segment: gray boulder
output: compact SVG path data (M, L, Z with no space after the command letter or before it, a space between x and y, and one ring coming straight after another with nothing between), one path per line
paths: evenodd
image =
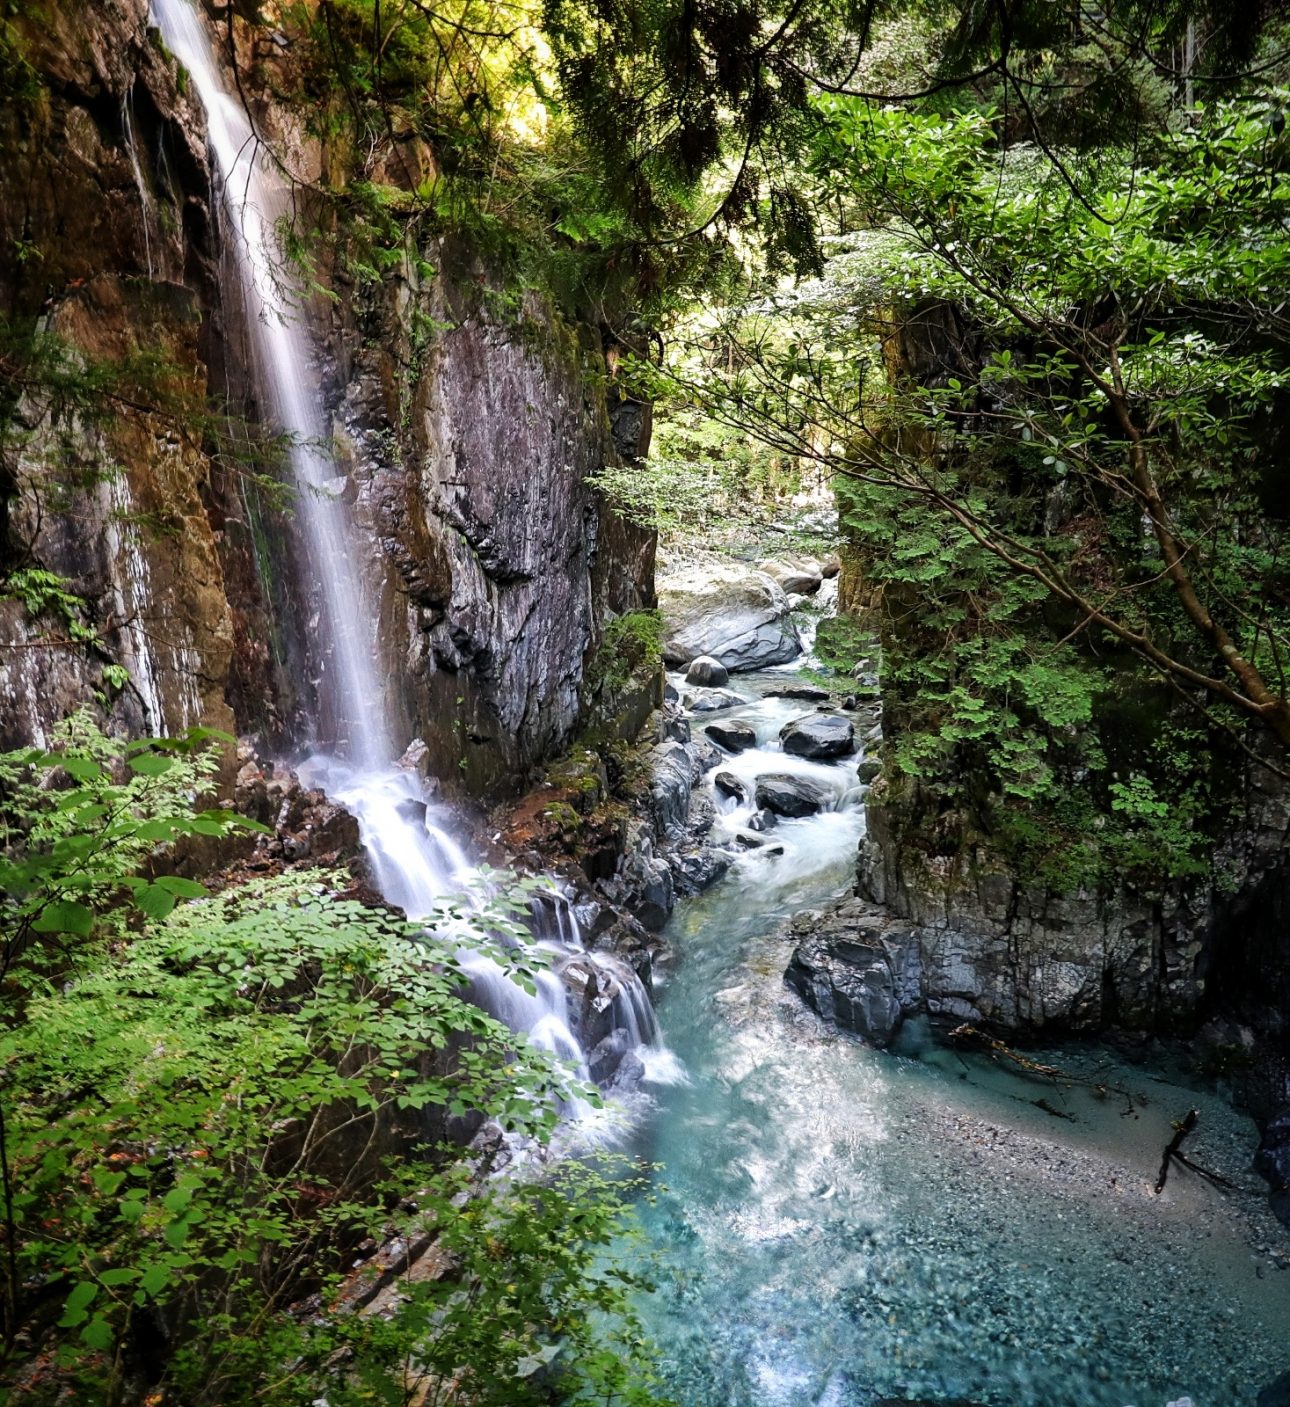
M693 785L693 764L689 749L681 742L673 742L656 748L651 755L650 811L658 831L670 837L678 837L684 832L689 816L690 798Z
M891 961L881 944L848 939L813 937L797 945L785 974L785 981L821 1018L882 1048L889 1044L900 1024L901 1013Z
M633 907L633 916L649 930L657 931L665 925L675 902L674 884L671 869L663 859L652 858L640 861L638 897Z
M740 752L755 746L757 740L754 728L747 722L737 719L728 719L706 725L704 729L705 734L721 746L732 752Z
M685 677L687 683L705 687L721 687L727 684L729 676L728 670L720 661L708 656L699 656L690 663Z
M695 712L710 712L745 705L750 701L744 696L727 689L717 688L699 688L685 696L684 706Z
M805 684L799 684L770 689L766 691L766 697L815 702L827 702L830 696L829 691L821 686Z
M728 872L731 862L729 855L713 850L703 850L695 854L682 856L672 861L678 888L681 892L692 894L701 892L712 886Z
M785 851L783 844L771 844L761 836L744 831L739 831L734 837L736 845L747 850L757 850L764 854L771 856L783 855Z
M880 775L883 766L879 760L871 758L866 758L857 765L857 776L860 783L865 785L870 784Z
M608 1086L615 1079L625 1060L634 1050L634 1044L629 1032L622 1028L617 1028L604 1037L587 1056L588 1073L593 1082L602 1087Z
M763 809L755 812L748 821L748 830L755 832L763 832L774 828L778 823L776 815L769 810Z
M824 577L821 564L811 557L769 559L758 563L759 569L774 580L786 594L810 595L820 590Z
M746 784L733 773L727 771L717 772L714 778L714 785L718 793L724 796L733 798L741 802L748 802L748 792Z
M801 653L801 641L789 615L790 607L784 591L766 574L731 564L690 568L658 581L658 600L664 623L662 643L664 659L672 666L687 665L700 656L713 658L731 672L756 669L789 661Z
M756 805L778 815L792 818L810 815L831 807L833 798L826 789L810 779L785 773L781 774L768 774L758 778L754 790Z
M837 714L818 713L791 721L781 729L780 740L785 752L813 759L825 760L848 755L856 750L855 729L851 720Z

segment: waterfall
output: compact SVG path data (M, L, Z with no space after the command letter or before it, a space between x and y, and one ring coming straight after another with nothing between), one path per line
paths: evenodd
M251 333L254 368L265 407L287 441L311 572L320 591L323 613L317 629L331 647L323 701L333 720L336 755L318 752L299 768L302 782L322 789L354 814L380 891L414 920L429 917L445 894L467 890L478 870L457 844L416 771L397 765L375 646L379 622L354 546L314 364L314 350L301 319L300 301L279 252L278 228L291 214L289 184L259 139L243 104L230 90L194 0L153 0L153 18L168 48L186 68L206 111L211 149L223 196L227 229ZM465 949L459 956L478 1004L538 1045L575 1064L585 1077L587 1067L571 1024L564 981L555 969L575 955L606 971L622 993L620 1023L632 1045L657 1044L657 1030L645 989L629 965L603 955L586 953L571 909L562 896L554 909L554 932L538 924L537 943L552 959L552 969L538 975L536 993L528 995L493 959Z
M187 70L206 111L210 144L223 192L245 302L258 385L277 427L286 436L312 574L320 592L325 618L319 627L331 645L327 703L334 712L337 740L354 764L376 768L392 759L374 647L376 616L348 539L345 505L340 501L327 421L318 391L313 348L299 317L298 300L279 252L278 228L291 214L290 187L262 145L241 100L228 91L210 39L192 0L154 0L154 18L166 44Z
M155 219L155 208L151 191L145 179L139 157L134 129L133 84L122 100L121 115L126 148L129 156L142 211L142 217L146 266L150 280L155 276L152 248L153 240L152 235Z

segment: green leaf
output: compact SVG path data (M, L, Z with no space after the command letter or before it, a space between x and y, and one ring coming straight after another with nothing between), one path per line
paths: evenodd
M135 901L140 910L149 917L159 921L167 917L174 909L176 902L175 896L159 884L154 883L146 886L135 895Z
M171 1279L171 1273L168 1267L160 1264L152 1264L145 1269L139 1281L139 1288L147 1297L154 1298L164 1289Z
M84 1322L88 1316L87 1311L89 1306L98 1294L98 1286L92 1282L80 1282L73 1288L65 1302L63 1313L59 1323L63 1327L73 1327Z
M112 1196L119 1188L125 1178L125 1172L99 1168L93 1171L93 1181L97 1190L104 1196Z
M155 880L156 885L166 890L177 898L190 899L206 897L208 893L206 887L195 881L179 876L160 876Z
M159 777L170 771L174 764L174 759L157 753L145 752L129 759L128 765L133 772L142 776L152 778Z
M93 927L94 913L84 905L71 900L57 900L47 905L32 925L33 930L40 933L68 933L87 938Z
M192 1190L184 1187L176 1187L165 1195L162 1204L166 1210L176 1214L181 1213L188 1207L192 1199Z
M57 762L68 774L80 781L86 781L98 779L103 775L102 769L99 764L88 758L76 756L57 756Z
M98 1351L107 1351L112 1345L116 1337L110 1324L102 1316L96 1316L82 1329L80 1337L87 1346Z
M139 1277L139 1271L133 1268L123 1267L105 1270L99 1274L99 1280L104 1286L113 1287L131 1283Z
M190 1229L190 1221L181 1218L170 1222L165 1226L163 1234L167 1244L176 1249L182 1246L187 1239Z

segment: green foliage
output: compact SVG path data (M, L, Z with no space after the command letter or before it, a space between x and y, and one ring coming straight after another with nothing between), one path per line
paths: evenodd
M630 520L661 533L671 541L712 542L738 524L746 529L772 520L787 499L801 488L801 466L795 458L769 451L755 439L680 406L656 406L657 424L648 459L625 466L606 465L588 478Z
M345 173L324 191L329 218L314 229L293 226L284 232L283 247L312 288L329 292L329 268L358 283L368 296L411 263L423 279L440 257L423 255L441 240L453 255L468 254L472 279L482 264L489 274L481 292L514 315L530 289L583 317L620 319L641 295L663 297L685 261L670 260L670 278L642 282L636 230L592 169L587 152L569 128L541 31L503 5L474 0L445 7L376 4L371 0L336 0L328 5L291 5L283 16L301 60L294 93L308 127L340 157L332 169Z
M841 612L824 618L818 624L813 653L817 656L829 676L851 678L857 666L867 658L876 665L878 643L871 627L847 614ZM852 692L859 692L858 687L852 686Z
M1187 124L1140 139L1136 150L1102 146L1074 184L1037 146L1010 142L1004 114L980 103L920 110L823 95L810 179L835 202L837 227L822 276L794 285L767 279L675 353L668 367L638 372L733 432L833 472L856 568L881 601L889 785L917 811L955 813L972 833L1000 836L1058 883L1152 884L1202 873L1225 800L1190 768L1164 767L1152 751L1165 726L1191 728L1196 752L1234 757L1245 721L1285 710L1284 664L1290 644L1284 496L1264 466L1285 433L1290 347L1278 294L1290 275L1282 215L1289 195L1280 113L1290 95L1275 89L1255 101L1197 107ZM1122 745L1115 728L1133 714L1153 720ZM1087 788L1090 811L1069 803Z
M37 100L42 91L41 77L28 59L26 25L46 20L45 5L39 0L0 0L0 88L15 105L28 105Z
M71 591L67 579L40 567L23 567L12 571L0 579L0 597L18 600L31 617L50 616L57 621L69 640L85 644L97 642L99 634L86 622L87 604L83 598Z
M12 1011L71 972L142 917L164 918L181 898L203 890L180 876L148 872L167 846L188 836L222 837L235 828L257 828L255 824L222 810L193 811L192 799L205 789L218 763L213 744L232 741L214 730L193 728L182 738L132 742L103 736L85 708L58 726L51 750L31 749L0 756L0 939L0 986Z
M39 1356L45 1365L26 1390L37 1403L70 1391L107 1403L125 1401L145 1379L184 1403L402 1402L415 1380L444 1402L451 1382L478 1404L653 1401L626 1295L640 1280L602 1257L623 1230L624 1193L591 1165L561 1165L546 1179L480 1182L481 1169L441 1143L455 1121L497 1120L503 1128L543 1140L553 1129L560 1100L597 1097L559 1064L473 1005L457 954L466 944L532 990L534 962L522 939L528 891L444 905L425 926L335 895L339 876L299 873L209 895L201 884L160 870L168 846L180 837L225 834L239 819L191 806L211 767L207 734L127 745L102 737L83 716L71 720L54 753L21 752L0 759L6 821L3 846L5 1020L0 1025L0 1162L4 1172L1 1381L12 1384ZM385 1312L360 1314L354 1254L396 1236L433 1244L438 1276L393 1274Z
M611 705L632 680L643 674L656 673L662 664L661 636L663 620L658 610L640 610L614 617L606 625L597 651L586 671L586 689L589 696Z

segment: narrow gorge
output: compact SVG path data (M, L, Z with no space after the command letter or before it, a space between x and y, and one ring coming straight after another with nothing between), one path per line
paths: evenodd
M1290 29L1274 5L1235 25L1222 4L770 5L421 4L421 0L14 0L0 16L0 969L0 1402L165 1407L385 1402L426 1407L1273 1407L1290 1401L1290 704L1285 285Z

